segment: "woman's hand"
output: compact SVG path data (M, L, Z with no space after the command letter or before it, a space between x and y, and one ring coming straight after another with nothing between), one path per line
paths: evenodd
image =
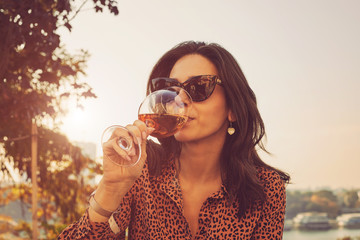
M144 122L137 120L133 124L126 126L126 129L132 133L130 136L126 130L115 131L109 141L103 144L103 177L97 189L94 197L96 202L103 208L108 211L113 212L119 205L125 195L130 189L137 178L140 176L147 157L146 150L146 138L151 134L154 129L146 126ZM127 152L120 147L117 142L118 142L119 137L124 137L134 148L139 142L141 150L141 156L138 162L132 166L122 166L113 162L130 161L136 161L139 157L134 149ZM107 221L108 218L98 214L91 207L89 210L90 221L101 222Z
M119 129L114 132L113 135L109 141L103 144L103 178L102 183L109 187L113 186L115 189L120 183L122 186L127 185L132 185L135 180L139 177L142 171L145 161L147 157L146 152L146 139L153 130L152 128L148 128L145 123L137 119L132 125L127 125L126 128L132 134L129 134L125 129ZM129 151L126 151L118 145L119 137L125 138L131 147ZM137 162L139 152L141 152L140 160L133 166L122 166L122 163ZM136 151L134 150L140 143L140 151Z

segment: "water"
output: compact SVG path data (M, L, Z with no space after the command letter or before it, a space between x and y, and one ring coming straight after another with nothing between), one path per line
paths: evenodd
M341 239L345 237L351 237L354 239L360 239L360 229L346 229L341 228L337 229L333 229L325 231L302 231L296 230L284 231L283 238L283 240L334 240ZM354 238L357 237L359 238Z

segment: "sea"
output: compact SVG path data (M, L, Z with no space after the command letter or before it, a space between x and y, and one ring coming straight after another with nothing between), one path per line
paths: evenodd
M325 230L319 231L306 231L294 230L284 231L283 238L283 240L337 240L341 239L341 240L346 237L350 237L351 239L352 240L360 240L360 229L351 229L340 228L336 229L332 229L324 231Z

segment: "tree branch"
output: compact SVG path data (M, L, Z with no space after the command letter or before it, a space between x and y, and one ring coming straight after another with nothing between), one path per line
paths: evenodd
M10 141L17 141L29 138L31 136L29 135L24 135L26 136L22 136L14 138L4 140L0 140L0 142L4 143Z
M88 1L89 0L85 0L81 5L76 11L75 13L72 17L68 19L67 23L68 23L74 19L81 10L83 7Z

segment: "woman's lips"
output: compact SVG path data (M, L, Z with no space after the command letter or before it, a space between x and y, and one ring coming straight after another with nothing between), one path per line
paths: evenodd
M188 124L196 118L188 117L187 121L186 122L186 126Z

